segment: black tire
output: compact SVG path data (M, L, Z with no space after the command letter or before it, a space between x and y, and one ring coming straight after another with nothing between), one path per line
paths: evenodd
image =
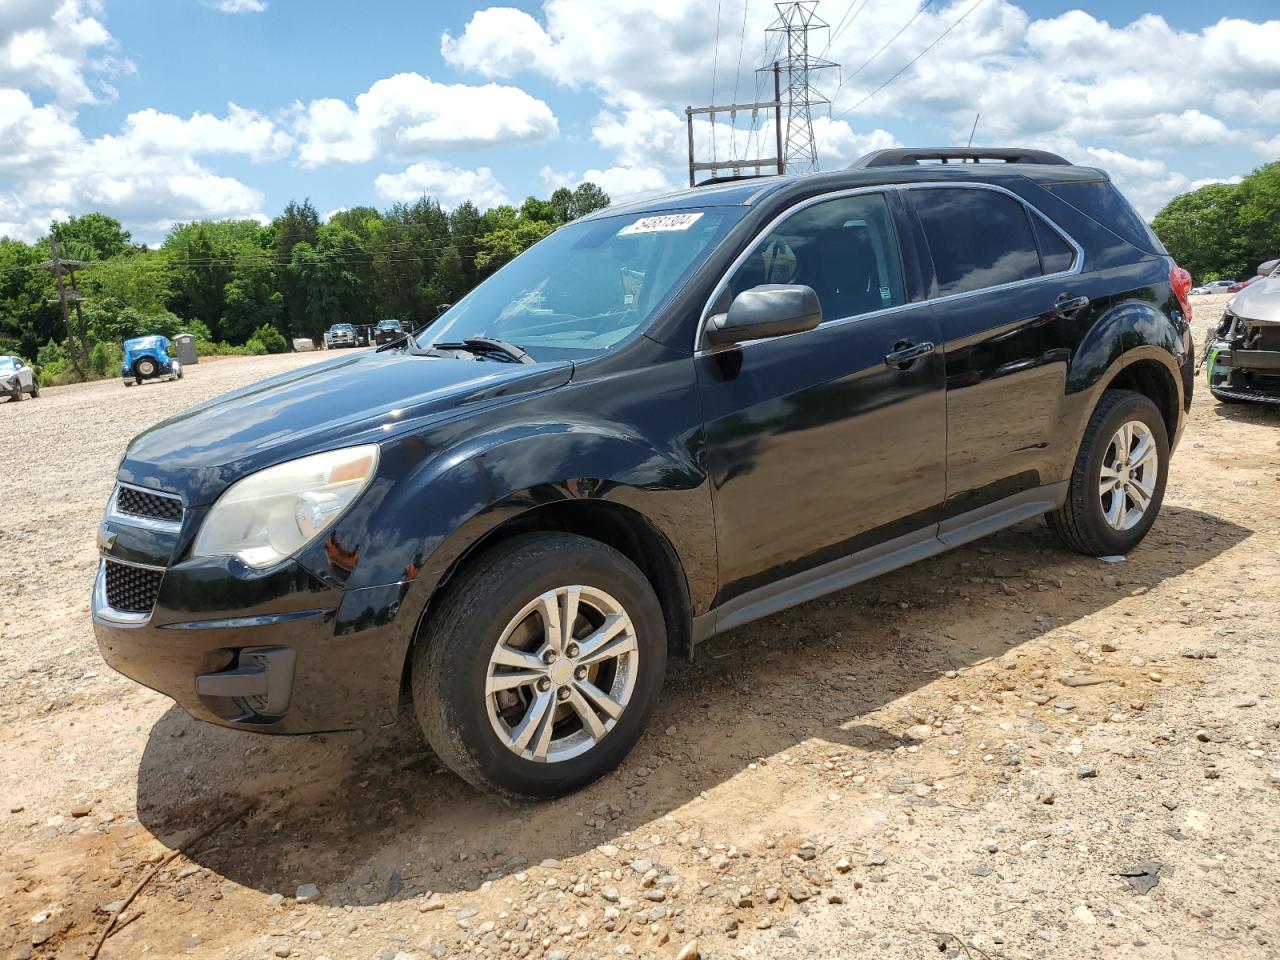
M546 533L522 535L504 542L477 558L450 583L422 625L413 652L412 691L416 714L428 743L447 766L479 789L515 797L542 798L563 795L582 788L615 768L639 739L658 702L665 671L667 640L662 610L653 589L640 570L616 549L577 535ZM527 603L550 589L575 583L605 591L620 603L634 625L638 648L637 676L630 700L613 727L583 754L555 762L538 762L518 755L499 739L487 712L485 689L491 655L504 629Z
M137 361L135 365L135 373L139 381L154 376L157 371L157 364L152 359L144 358Z
M1158 515L1166 486L1169 457L1167 429L1160 411L1150 399L1136 391L1110 390L1105 392L1086 427L1069 483L1068 496L1063 506L1047 515L1048 525L1063 545L1077 552L1093 556L1121 555L1129 552L1143 539ZM1106 521L1099 495L1099 475L1112 438L1122 425L1130 421L1138 421L1147 427L1155 441L1158 459L1157 476L1150 503L1139 522L1127 530L1117 530Z
M30 394L33 399L39 397L39 386L38 381L33 379L32 385L31 389Z
M11 402L21 402L24 398L21 386L19 385L16 391L10 395Z

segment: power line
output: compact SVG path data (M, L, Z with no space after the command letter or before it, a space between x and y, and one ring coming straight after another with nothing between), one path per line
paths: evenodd
M986 1L978 0L970 8L948 27L939 36L903 67L863 98L851 107L831 119L838 119L857 109L893 82L908 70L924 56L980 6Z
M715 96L719 41L720 37L721 7L722 0L717 0L717 6L715 40L715 47L713 55L713 66L710 101L713 105L716 101ZM714 161L716 157L714 118L713 116L710 126L710 151Z
M748 16L749 0L743 0L743 14L738 58L734 76L734 90L731 102L736 103L740 79L742 61L745 44L745 33ZM731 147L733 154L737 156L736 143L736 136L737 130L735 117L731 123ZM755 118L753 110L752 125L754 126Z
M925 0L908 21L891 37L852 73L845 80L851 80L859 74L882 54L896 39L902 35L935 0Z
M853 0L851 0L849 7L846 11L847 20L843 18L832 31L825 48L823 52L824 57L831 46L838 38L848 28L867 5L870 0L862 0L862 2L853 13L849 17L849 11L853 6Z

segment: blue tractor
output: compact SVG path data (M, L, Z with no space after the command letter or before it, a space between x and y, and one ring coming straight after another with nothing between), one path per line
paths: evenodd
M183 375L181 364L177 358L169 356L170 341L165 336L149 335L126 340L123 345L124 356L121 368L121 375L126 387L136 383L140 385L144 380L161 378L181 379Z

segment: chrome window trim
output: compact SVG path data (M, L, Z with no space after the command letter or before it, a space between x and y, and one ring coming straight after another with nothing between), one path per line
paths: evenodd
M930 304L943 303L996 291L1018 288L1047 280L1076 276L1083 272L1084 250L1063 228L1028 201L1006 188L994 184L954 182L929 182L918 184L902 184L897 186L902 190L941 189L973 189L986 190L1007 195L1021 204L1030 216L1037 216L1066 242L1076 252L1072 265L1068 270L976 289L927 299ZM925 237L926 246L929 240Z
M1062 227L1028 201L1008 189L994 184L961 182L930 182L921 183L887 184L844 189L816 195L787 208L762 228L723 274L704 305L695 334L693 356L698 357L748 346L769 340L783 340L809 332L788 334L781 337L748 340L733 344L705 348L701 346L713 305L727 286L730 279L739 268L771 234L776 227L798 212L820 203L856 195L925 189L973 189L988 190L1006 195L1019 202L1030 215L1039 217L1075 251L1075 257L1071 269L969 291L924 299L851 316L824 319L817 329L883 316L926 305L938 304L995 291L1017 288L1039 282L1078 275L1083 272L1084 250Z
M134 563L113 558L101 557L93 593L93 618L118 625L137 626L147 623L151 617L151 612L142 613L119 611L109 605L106 594L105 571L107 560L138 568L162 571L166 568Z
M155 496L160 496L178 500L185 516L186 505L181 496L124 482L118 480L108 502L107 513L107 520L124 525L175 533L181 531L182 519L171 521L141 516L120 511L117 504L118 495L121 488L127 488Z

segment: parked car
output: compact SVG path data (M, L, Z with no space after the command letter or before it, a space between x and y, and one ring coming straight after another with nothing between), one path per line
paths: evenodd
M1189 279L1103 173L1036 150L900 150L878 151L844 171L714 184L600 211L560 228L487 279L402 345L300 369L204 404L138 435L127 448L99 540L102 555L91 608L101 652L112 667L173 698L195 717L243 730L278 733L345 730L393 722L406 695L433 750L471 784L508 795L551 796L578 789L621 762L655 711L669 657L688 658L709 637L1041 514L1065 546L1091 556L1130 552L1160 513L1170 455L1182 432L1194 382Z
M1191 293L1194 295L1207 295L1228 292L1232 286L1237 281L1231 280L1216 280L1192 289Z
M1261 278L1255 276L1255 277L1233 283L1227 288L1227 293L1237 293L1251 285L1258 279Z
M135 384L141 385L145 379L181 379L183 375L182 365L178 358L169 356L170 341L165 336L149 335L126 340L123 345L123 358L121 366L121 376L126 387Z
M1251 401L1280 405L1280 262L1270 261L1259 266L1260 277L1229 302L1220 323L1207 345L1206 373L1209 390L1215 398L1226 403Z
M13 401L21 401L25 392L34 398L39 396L39 385L34 370L18 356L0 356L0 396L6 396Z
M326 348L345 347L357 347L357 338L354 326L349 323L338 323L332 325L324 336Z
M393 319L388 319L379 322L375 329L375 343L380 346L404 336L404 330L399 320Z

